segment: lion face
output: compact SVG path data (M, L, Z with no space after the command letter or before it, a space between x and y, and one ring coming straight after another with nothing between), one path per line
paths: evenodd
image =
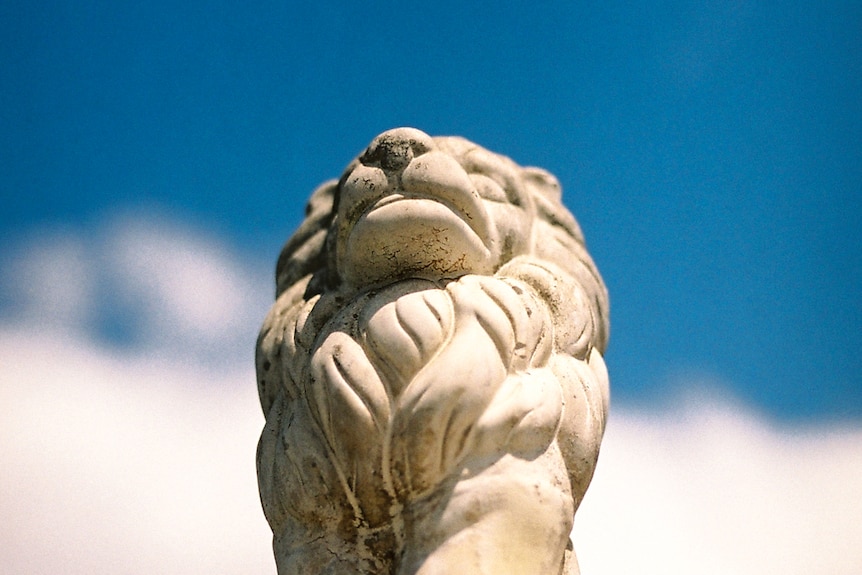
M530 250L535 205L519 167L509 160L459 138L432 138L419 130L400 128L383 133L374 140L363 154L349 166L338 186L336 216L330 234L334 234L336 268L342 281L353 287L368 286L410 277L434 280L455 278L468 274L492 275L503 263Z

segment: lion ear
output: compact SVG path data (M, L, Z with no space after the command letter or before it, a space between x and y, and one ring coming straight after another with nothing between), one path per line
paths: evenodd
M535 167L525 167L522 172L522 176L525 183L535 195L539 194L555 202L561 202L562 196L561 186L555 176L543 169Z
M579 225L572 214L565 208L562 202L562 191L558 180L550 173L540 168L530 167L522 169L522 180L534 199L538 217L543 222L555 227L562 228L572 239L581 244L585 242Z
M338 184L338 180L331 180L318 187L312 194L306 207L306 218L295 233L290 238L281 251L276 268L276 297L302 278L326 267L327 263L325 249L327 233L333 218L335 194Z

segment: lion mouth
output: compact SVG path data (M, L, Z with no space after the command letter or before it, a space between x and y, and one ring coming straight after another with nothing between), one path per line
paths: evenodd
M367 209L363 217L377 220L383 217L399 219L412 220L416 223L421 220L433 217L442 221L448 217L454 216L461 220L472 235L487 249L490 237L490 227L486 213L477 196L475 199L472 194L467 195L463 194L457 198L446 197L442 194L433 195L427 194L409 194L394 192L379 200ZM441 206L445 211L433 208L432 203ZM463 226L454 226L458 229L463 230ZM423 213L428 218L422 218ZM387 211L391 214L384 216Z
M362 286L412 277L433 280L459 277L469 273L494 273L494 258L484 241L468 223L467 219L443 202L425 197L397 195L388 196L363 215L350 230L342 246L341 259L343 276L351 285Z

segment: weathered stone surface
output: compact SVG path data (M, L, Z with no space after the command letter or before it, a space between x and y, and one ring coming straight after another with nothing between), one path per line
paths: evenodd
M608 296L574 219L561 203L558 181L544 170L522 167L459 137L432 138L416 129L403 128L381 133L339 179L322 185L310 198L306 220L284 247L277 266L277 299L262 328L257 347L258 390L266 419L258 450L258 475L263 508L274 534L274 548L279 574L571 574L579 571L569 540L574 514L592 477L608 409L608 380L602 356L608 336Z

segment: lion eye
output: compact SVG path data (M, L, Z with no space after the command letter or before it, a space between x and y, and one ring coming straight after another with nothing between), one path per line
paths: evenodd
M486 200L503 203L509 203L509 199L506 193L498 183L492 179L482 174L470 174L470 178L475 186L480 197Z

